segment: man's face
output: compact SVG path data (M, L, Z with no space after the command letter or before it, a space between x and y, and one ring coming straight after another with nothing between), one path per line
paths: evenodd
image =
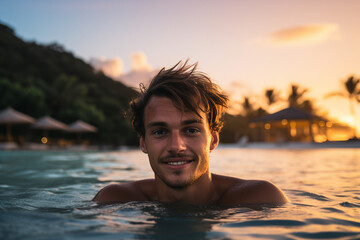
M144 112L144 118L145 136L140 138L140 146L143 152L147 153L149 158L150 164L155 174L155 178L163 182L170 187L177 188L185 187L193 183L202 176L209 173L209 159L210 151L217 147L219 137L217 132L210 132L205 112L199 111L201 118L195 113L190 111L182 112L174 106L173 102L169 98L153 96L149 101Z

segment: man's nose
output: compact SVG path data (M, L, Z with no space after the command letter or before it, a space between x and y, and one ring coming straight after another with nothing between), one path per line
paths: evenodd
M179 131L173 131L173 133L171 135L169 147L169 152L176 153L181 152L186 150L186 145L184 140L183 137Z

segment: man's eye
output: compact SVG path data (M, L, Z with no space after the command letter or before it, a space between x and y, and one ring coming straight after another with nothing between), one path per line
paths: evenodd
M166 134L166 130L162 129L160 129L152 131L152 135L157 136L161 136Z
M185 133L190 134L195 134L199 132L199 129L195 128L187 128L186 130L185 128Z

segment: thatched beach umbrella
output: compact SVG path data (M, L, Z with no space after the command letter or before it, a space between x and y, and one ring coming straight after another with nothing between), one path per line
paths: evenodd
M7 128L6 133L7 131L7 140L10 141L12 137L11 136L11 125L16 124L30 124L35 122L35 120L31 117L27 115L17 111L10 107L9 107L0 112L0 124L6 124Z
M81 133L90 132L97 132L97 128L87 123L80 120L77 120L77 121L73 123L68 126L68 130L66 131L70 132L77 133L79 142L81 139Z
M44 116L36 121L33 125L32 127L35 129L43 129L44 131L44 135L47 139L48 135L48 131L51 130L61 130L66 131L67 129L67 128L66 124L63 123L50 117L51 116Z
M75 132L79 133L86 132L96 132L97 130L97 128L91 125L80 120L77 121L73 123L68 126L68 131L71 132Z

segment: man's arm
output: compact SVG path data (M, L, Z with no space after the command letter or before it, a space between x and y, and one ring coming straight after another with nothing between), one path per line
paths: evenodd
M285 195L280 189L270 182L261 180L244 180L230 187L220 200L220 204L224 205L247 204L275 204L275 205L287 203L289 201Z

